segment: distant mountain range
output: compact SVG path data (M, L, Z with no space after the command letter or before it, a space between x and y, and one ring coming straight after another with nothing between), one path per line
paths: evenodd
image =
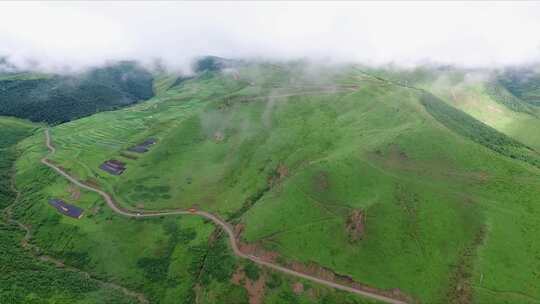
M115 109L150 98L154 95L152 86L153 80L152 73L135 62L126 61L92 69L78 74L66 75L30 72L18 70L4 60L0 64L4 69L0 74L0 115L15 116L37 122L46 122L52 124L61 123L102 111Z

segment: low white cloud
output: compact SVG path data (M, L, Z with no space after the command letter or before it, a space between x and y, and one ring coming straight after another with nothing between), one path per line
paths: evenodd
M509 3L497 2L458 3L454 2L340 2L92 2L4 3L0 4L0 55L7 55L19 65L37 65L46 68L82 67L125 58L149 62L160 57L169 65L178 68L186 67L193 57L208 54L233 58L258 57L274 59L310 58L331 61L354 61L366 63L385 63L392 62L403 65L431 62L469 66L486 66L515 64L536 61L540 58L540 4L532 2Z

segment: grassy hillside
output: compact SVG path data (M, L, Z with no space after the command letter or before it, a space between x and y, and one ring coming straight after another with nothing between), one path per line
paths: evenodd
M25 121L4 117L0 117L0 150L1 154L0 161L0 208L4 208L12 202L15 197L15 193L12 189L12 175L14 174L13 165L17 157L15 146L22 138L30 135L30 132L33 126Z
M23 194L13 211L16 218L32 227L34 243L47 254L62 260L66 264L90 273L96 278L142 292L151 303L182 303L193 303L195 297L199 299L199 303L247 303L252 298L259 298L264 295L265 303L312 303L313 294L329 303L373 303L354 296L305 283L305 293L295 294L292 287L297 281L233 258L221 232L215 230L211 224L196 217L162 218L147 220L126 219L112 213L100 198L91 193L79 192L60 177L44 166L36 165L45 152L42 134L38 134L20 143L20 149L24 152L17 162L17 187ZM63 217L47 204L47 199L61 198L85 209L85 216L80 220ZM256 282L264 289L251 295L251 288L245 288ZM234 272L245 276L238 282L231 281ZM154 106L150 103L136 106L135 110ZM134 129L128 131L136 133L141 130ZM102 113L109 116L114 113ZM117 303L112 301L102 303Z
M526 101L515 96L497 80L496 74L485 71L466 71L453 70L442 72L435 72L431 80L421 83L422 87L432 92L450 105L472 116L478 120L535 150L540 151L540 109Z
M37 136L22 143L22 148L26 151L18 162L17 184L23 193L20 203L14 210L16 217L31 226L34 234L33 242L47 254L62 260L66 264L90 273L98 279L116 284L143 293L150 303L195 303L195 298L201 303L249 303L250 298L264 298L266 303L312 303L312 294L325 299L326 303L366 304L375 302L362 300L357 297L305 283L305 293L298 295L293 292L293 284L297 281L236 259L231 254L223 234L208 222L196 217L168 217L140 220L124 218L112 213L100 198L90 193L80 193L50 170L34 165L43 153L41 137ZM63 199L85 209L85 216L79 220L62 217L46 203L52 197ZM256 283L264 289L250 295L251 288L244 288ZM242 279L238 282L232 280L234 273L240 273ZM95 303L122 303L114 300L99 300Z
M76 272L59 268L39 259L21 245L24 237L24 232L18 224L12 220L10 205L19 203L16 193L12 186L14 171L13 166L17 156L20 152L16 147L17 143L34 132L37 126L29 123L11 118L0 117L0 210L2 210L2 216L0 220L0 303L124 303L133 303L130 299L126 299L118 290L104 286L98 282Z
M421 97L421 102L429 113L436 119L444 125L455 132L496 152L514 159L518 159L540 168L540 154L532 148L527 146L516 140L497 131L497 130L486 125L463 112L447 104L432 94L428 93Z
M152 81L152 75L146 70L132 62L123 62L90 70L80 74L72 75L48 75L20 72L5 73L0 75L0 115L6 115L54 124L61 123L103 111L115 109L149 98L153 96Z
M508 68L501 72L496 79L498 83L508 90L512 94L518 98L534 106L540 106L540 70L539 66L531 66L529 67L520 67Z
M277 263L344 276L379 289L398 289L422 303L533 303L540 298L540 271L537 212L540 175L533 136L518 137L487 122L482 123L445 103L451 101L434 89L439 98L405 86L414 84L434 88L431 75L422 72L414 82L390 72L367 73L354 67L335 68L311 66L301 62L288 64L252 64L219 73L209 71L178 83L169 77L160 78L159 95L147 102L113 112L104 112L54 127L50 130L59 152L51 159L84 181L95 184L115 195L123 206L154 210L193 207L214 212L234 223L257 253L272 256ZM188 295L193 286L202 303L227 303L222 297L247 300L246 288L234 288L230 278L241 262L219 254L227 251L209 224L195 218L161 219L140 221L123 219L111 213L97 196L84 192L75 199L69 185L47 169L35 165L44 152L41 133L22 143L25 153L18 161L17 184L25 193L17 215L35 227L36 242L46 250L73 263L131 287L140 287L157 303L168 303L174 294ZM345 302L343 295L312 286L297 295L292 292L290 279L265 273L266 294L263 303ZM79 221L58 217L45 202L51 195L73 200L92 214ZM127 170L122 176L111 176L97 168L103 161L113 158L127 162ZM145 154L126 152L127 148L150 137L157 138L158 142ZM204 259L212 267L194 275L192 265L199 265L202 251L204 256L216 254L220 264ZM194 239L181 241L190 231L197 231ZM539 134L537 125L532 125L530 134ZM245 275L257 273L246 265ZM396 78L386 82L384 76L392 74Z

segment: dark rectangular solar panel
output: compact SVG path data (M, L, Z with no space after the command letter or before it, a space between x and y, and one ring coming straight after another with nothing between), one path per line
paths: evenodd
M68 204L61 200L55 199L51 199L50 201L49 199L49 204L56 208L59 212L67 216L69 216L75 218L79 218L83 215L84 210L78 207Z

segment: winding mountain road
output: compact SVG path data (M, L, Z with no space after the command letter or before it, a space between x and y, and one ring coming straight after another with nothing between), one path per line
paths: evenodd
M12 213L12 209L19 200L21 193L15 186L14 175L13 175L10 187L13 193L16 193L16 197L13 200L12 204L5 208L3 212L6 222L10 222L15 224L26 233L20 242L22 248L28 251L36 258L42 261L50 263L67 271L75 272L83 275L88 279L95 281L102 285L121 291L125 295L137 299L142 304L148 304L149 302L143 293L135 292L120 285L110 282L104 281L93 276L88 272L82 270L75 267L68 266L67 267L63 261L47 255L42 254L43 250L35 244L30 243L32 236L32 231L29 225L27 225L15 219Z
M103 197L108 206L116 213L128 217L140 218L179 215L195 215L203 217L210 220L215 224L223 229L227 233L231 247L235 255L241 258L250 260L255 263L286 274L314 282L329 287L356 294L379 301L392 304L407 304L404 301L341 284L300 272L269 262L263 260L253 255L243 253L239 248L232 226L217 216L207 212L197 210L192 212L187 210L178 210L162 212L157 211L129 210L117 205L111 196L107 193L101 190L83 183L70 175L62 169L54 164L46 156L41 159L42 163L55 171L71 182L79 187L96 193ZM45 133L46 145L50 152L49 155L53 155L56 151L51 139L50 132L46 128Z

